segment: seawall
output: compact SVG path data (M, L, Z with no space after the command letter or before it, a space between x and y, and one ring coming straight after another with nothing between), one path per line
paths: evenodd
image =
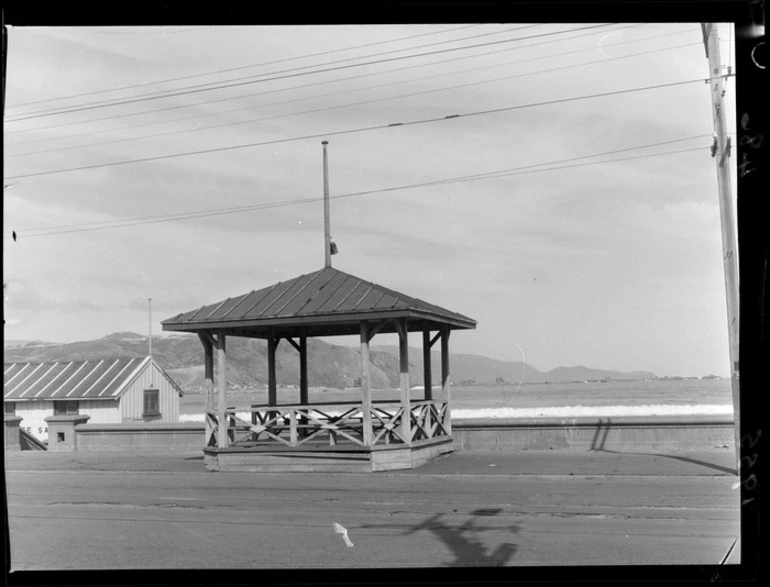
M585 451L598 450L626 452L645 452L654 450L695 451L734 448L735 444L733 416L682 416L598 417L587 417L567 419L540 418L494 419L462 419L452 420L455 451L500 451L533 450Z
M682 452L735 448L733 416L704 416L677 417L648 416L607 418L588 417L567 419L543 418L455 419L452 424L455 451L482 452L531 450L647 452L660 450ZM193 450L202 449L204 440L204 424L200 422L185 422L173 424L122 424L102 425L84 424L76 427L78 451L117 451L129 449L142 451Z

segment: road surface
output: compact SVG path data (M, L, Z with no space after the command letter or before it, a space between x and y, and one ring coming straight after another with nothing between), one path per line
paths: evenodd
M686 455L633 455L541 452L523 455L457 453L413 471L359 474L205 473L200 454L141 456L134 455L18 453L6 457L6 467L12 570L114 569L320 568L601 565L720 565L740 535L739 497L730 454ZM345 528L351 547L335 529L335 523ZM727 562L739 563L739 543Z

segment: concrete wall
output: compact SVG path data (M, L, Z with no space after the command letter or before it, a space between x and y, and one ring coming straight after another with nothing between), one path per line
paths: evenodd
M729 416L701 418L664 417L593 418L565 419L513 419L453 420L454 447L456 451L501 451L534 450L584 451L599 450L626 452L646 452L662 450L687 451L710 450L726 446L732 449L735 445L733 418Z
M151 419L156 422L178 422L179 416L179 393L168 378L153 361L130 383L129 387L121 397L120 406L120 421L127 422L141 422L146 419L142 416L145 389L159 389L159 399L160 417Z
M78 452L122 451L160 452L175 451L202 451L205 441L205 427L203 423L154 423L90 424L78 426L76 430Z
M622 452L689 451L708 451L725 447L733 449L735 445L733 419L728 416L699 419L672 417L585 418L568 420L542 419L515 419L453 420L454 450L479 452L536 450L577 451L605 450ZM172 451L202 451L206 429L201 421L180 423L153 423L87 424L77 426L77 451L118 451L135 450L149 452Z
M21 427L40 441L48 440L49 432L46 418L54 415L54 403L50 400L38 400L29 402L16 401L15 406L16 415L23 417ZM78 400L78 413L90 416L90 422L102 424L119 423L121 419L117 400Z
M24 430L39 440L44 441L48 439L48 425L45 421L45 418L53 415L53 401L41 400L42 401L24 402L19 401L15 402L15 413L23 419L20 425Z
M23 419L19 416L6 414L4 416L4 446L6 451L17 451L21 450L20 433L20 423Z

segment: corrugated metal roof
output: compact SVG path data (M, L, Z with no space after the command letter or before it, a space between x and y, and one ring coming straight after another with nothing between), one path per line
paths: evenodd
M271 286L177 315L162 322L165 327L176 330L185 329L178 327L201 325L212 327L216 325L238 326L238 322L249 322L252 326L263 320L290 319L317 317L352 316L361 319L385 312L407 315L414 314L441 322L447 322L458 328L475 328L475 321L465 316L367 281L330 267L326 267L318 271L275 284Z
M4 400L15 401L22 400L115 399L121 395L129 381L142 369L150 364L150 357L142 358L119 358L96 360L66 361L35 363L6 363L4 367Z

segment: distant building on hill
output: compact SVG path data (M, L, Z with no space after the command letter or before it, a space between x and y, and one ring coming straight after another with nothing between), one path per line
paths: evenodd
M42 441L48 437L46 417L57 415L80 414L91 416L88 423L107 424L126 422L177 422L179 417L179 399L183 394L182 390L150 356L142 358L118 358L94 360L4 363L4 412L23 417L20 427Z

